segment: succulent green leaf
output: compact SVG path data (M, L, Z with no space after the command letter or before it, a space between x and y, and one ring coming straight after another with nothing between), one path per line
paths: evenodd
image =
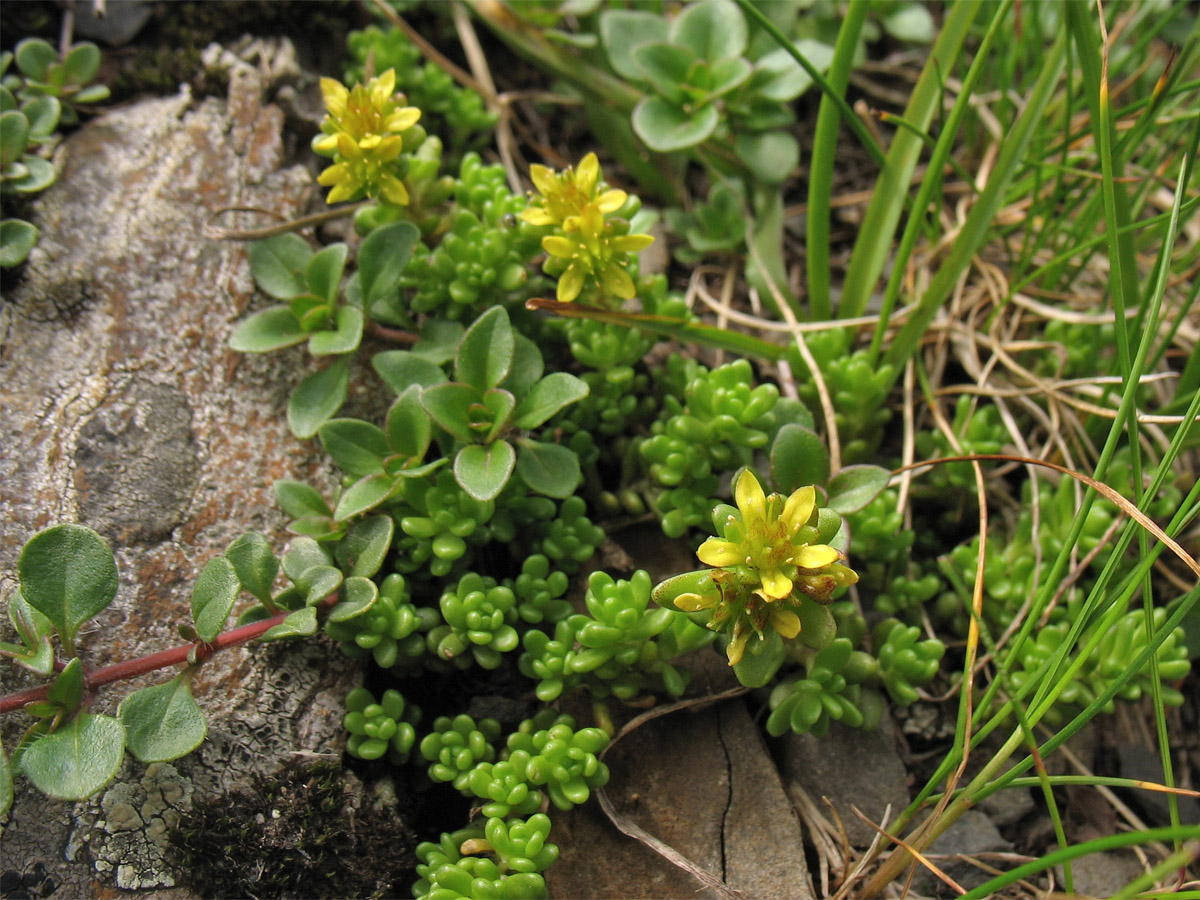
M318 623L315 607L305 606L288 614L282 622L267 630L259 639L264 642L268 641L311 636L316 633Z
M413 351L396 350L377 353L372 357L372 365L388 387L398 395L413 386L427 387L447 382L447 376L439 364Z
M58 62L58 55L54 48L45 40L38 38L27 38L18 43L15 49L15 59L18 67L26 78L37 81L46 81L50 67Z
M22 106L22 111L29 123L29 140L36 142L43 142L50 138L58 126L61 113L61 104L57 98L47 95L42 95L29 101Z
M21 159L26 171L24 176L17 180L9 182L9 186L19 193L30 194L40 192L53 184L57 177L57 173L51 162L40 157L27 155Z
M46 700L52 704L62 709L73 711L78 708L83 698L84 684L84 678L82 662L77 656L71 660L55 679L47 692Z
M287 415L289 427L296 438L307 439L315 435L320 427L337 413L347 397L349 377L347 357L341 357L325 368L306 377L294 389L289 400Z
M603 12L600 19L601 37L613 69L624 78L633 81L644 81L644 75L633 59L632 51L641 44L653 41L666 41L671 27L664 17L649 12L615 9Z
M342 306L337 310L335 330L320 331L310 335L308 347L309 352L315 356L342 354L347 354L356 350L361 342L364 326L364 316L362 310L353 306Z
M765 98L779 102L789 102L802 94L811 84L811 77L787 50L781 47L767 53L756 62L755 70L770 76L758 86L757 93ZM833 62L834 50L828 45L815 40L805 38L795 42L795 49L820 72L825 73Z
M457 454L454 463L454 473L457 483L472 497L480 502L494 499L500 492L511 477L516 461L516 453L511 444L503 440L498 440L486 445L473 444L465 447Z
M531 490L552 497L562 499L572 495L582 479L579 459L576 453L562 445L522 439L516 465L517 474Z
M127 696L120 704L118 717L125 730L125 738L128 749L136 758L145 763L161 762L179 758L195 750L205 739L207 728L203 713L191 692L189 674L182 673L168 682L143 688Z
M400 492L404 483L400 478L381 473L363 477L347 488L339 498L334 516L337 521L344 521L375 508Z
M786 648L780 635L772 629L767 629L761 640L752 636L746 645L740 661L732 667L740 683L751 688L763 687L773 678L786 658Z
M382 472L384 459L391 453L385 434L379 427L361 420L349 418L340 418L328 421L318 429L319 438L325 449L344 472L356 478Z
M100 103L110 97L111 93L108 87L102 84L95 84L87 87L75 93L71 100L73 105Z
M679 86L687 83L696 61L696 55L686 48L672 43L662 42L647 42L635 47L632 52L633 60L640 70L642 78L654 85L656 91L672 101L683 99Z
M279 570L279 564L272 552L267 538L260 533L250 532L240 536L231 543L225 552L225 556L233 566L242 587L262 602L270 606L272 586Z
M12 767L8 755L0 743L0 818L6 817L12 805L14 795L13 786Z
M58 730L34 740L25 750L20 760L20 770L42 793L59 800L82 800L98 792L114 777L123 759L125 743L125 729L117 719L102 715L81 714Z
M500 306L494 306L478 318L463 336L456 355L455 370L457 379L473 387L480 392L500 385L511 368L515 352L513 332L506 310Z
M780 184L789 177L799 164L800 156L799 144L792 135L779 131L738 134L735 140L735 149L738 155L758 180L764 184Z
M517 406L514 416L513 424L518 428L527 429L536 428L562 409L588 395L589 389L586 383L571 374L563 372L554 372L536 382Z
M253 278L263 291L276 299L287 300L308 292L303 275L315 254L307 242L295 233L287 233L251 243L247 252Z
M30 129L30 123L23 112L16 110L11 110L0 114L0 168L5 169L23 156L27 148Z
M465 330L461 323L440 319L435 319L425 323L421 331L421 337L413 347L413 353L440 366L454 359Z
M788 424L779 430L770 451L771 481L775 490L784 494L790 494L798 488L809 485L823 485L828 478L830 465L828 453L822 440L814 431L797 424Z
M222 555L209 560L194 585L191 598L191 612L197 635L203 641L212 642L222 630L241 590L241 583L232 563Z
M409 460L420 460L424 458L432 438L432 423L429 415L421 404L419 387L414 386L404 391L391 406L388 412L385 425L386 438L393 451Z
M842 469L828 485L829 500L827 505L843 515L859 511L866 506L885 489L890 478L890 472L877 466L863 465L854 465Z
M99 49L95 44L88 42L82 42L71 47L63 61L67 83L82 86L92 81L98 73L101 61L101 54Z
M348 576L371 577L379 571L390 547L394 535L395 523L391 516L379 515L359 520L351 527L346 536L337 546L336 554L338 563Z
M305 270L305 281L309 291L324 299L331 306L336 303L348 253L348 245L339 242L327 246L313 256Z
M118 574L114 557L107 543L93 530L79 525L65 524L42 530L26 544L19 558L18 569L22 594L31 607L46 616L70 645L79 626L106 608L115 597L118 584Z
M277 500L284 512L295 518L310 516L327 516L332 514L332 510L317 490L310 485L302 482L281 479L273 484Z
M22 263L36 244L39 236L39 230L30 223L20 219L5 219L0 222L0 267L9 268L14 267Z
M265 309L253 315L239 324L230 337L229 342L231 349L242 352L261 353L296 345L309 338L290 308L284 305L276 305Z
M357 261L363 305L369 310L375 302L389 297L397 291L402 271L411 257L413 248L420 235L418 228L410 222L397 222L374 229L363 242L358 252Z
M685 149L698 145L711 136L719 121L719 112L713 104L706 104L690 114L661 97L653 96L642 99L634 109L632 120L633 127L639 138L654 151L667 153Z
M687 6L671 25L670 40L691 50L697 58L714 61L742 55L747 46L748 30L744 17L732 0L701 0Z
M467 443L474 440L475 436L471 428L470 410L473 404L482 402L482 395L480 391L469 385L456 382L450 382L423 389L420 399L422 405L436 423L458 440Z
M708 82L706 86L710 97L720 96L730 92L744 83L750 76L753 70L752 65L747 61L739 57L719 61L710 65L708 69Z

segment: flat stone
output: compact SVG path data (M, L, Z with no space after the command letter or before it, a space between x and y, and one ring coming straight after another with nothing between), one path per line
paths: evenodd
M781 770L786 786L798 785L823 809L821 798L828 797L837 811L851 844L857 847L868 847L878 833L854 813L855 809L877 824L881 823L889 803L893 820L910 802L906 770L899 756L889 719L885 719L879 731L867 732L833 722L828 733L819 738L809 734L788 734L781 738Z
M1012 846L1001 834L989 817L980 811L972 809L967 811L926 850L929 858L960 885L969 890L991 879L993 875L957 857L1000 852L1011 852ZM928 892L935 885L939 895L950 891L949 887L923 868L914 883L918 892Z
M1075 861L1072 866L1073 887L1075 894L1084 897L1111 897L1144 872L1143 866L1134 853L1125 851L1095 853ZM1065 890L1064 870L1059 866L1055 869L1059 887Z
M650 721L621 740L607 758L613 776L606 790L618 812L743 896L771 900L803 900L814 896L804 853L802 828L765 746L740 697L696 712L681 711ZM621 834L604 815L598 804L591 803L555 817L551 839L560 845L561 857L546 875L552 896L604 898L712 898L718 894L638 841Z

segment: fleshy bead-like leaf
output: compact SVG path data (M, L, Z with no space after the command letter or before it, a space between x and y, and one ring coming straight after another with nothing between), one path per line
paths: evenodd
M523 429L536 428L566 406L588 395L589 389L586 383L571 374L563 372L555 372L537 381L517 406L513 423L516 427Z
M472 386L481 392L499 385L508 373L512 365L515 345L512 328L506 310L496 305L480 316L464 335L456 355L456 376L458 380Z
M832 480L828 486L829 499L827 505L843 515L859 511L865 507L886 488L891 475L888 471L879 467L867 465L854 465L842 469Z
M227 549L225 555L234 568L242 587L261 601L269 604L274 580L279 570L279 564L272 552L267 538L260 534L252 532L243 535L233 541Z
M229 342L231 349L241 352L261 353L296 345L309 338L309 334L304 331L289 306L277 305L263 310L253 315L239 324L230 337Z
M58 730L35 740L21 756L20 767L22 772L42 793L59 800L82 800L101 790L115 775L123 759L125 743L125 729L117 719L108 716L81 714Z
M80 525L64 524L41 531L25 545L17 563L22 593L29 605L48 618L68 642L72 641L79 626L106 608L114 599L118 584L118 574L114 557L107 543L93 530Z
M118 716L125 729L127 746L132 754L144 763L161 762L179 758L195 750L204 740L207 728L204 716L190 689L190 680L184 672L169 681L141 689L126 697L120 704Z
M681 108L660 97L654 96L642 99L634 109L632 121L635 132L647 146L658 152L672 152L696 146L711 136L719 121L719 113L714 104L706 104L690 115Z
M488 445L473 444L463 448L457 455L454 462L454 472L456 481L470 496L481 502L495 499L510 478L516 462L516 451L507 441L498 440Z
M222 630L241 588L241 584L233 564L225 556L217 556L210 560L201 573L194 586L191 599L191 611L198 638L210 643Z
M277 299L288 300L307 292L303 274L315 254L306 241L295 233L288 233L252 243L249 247L248 254L252 275L255 281L264 292Z
M561 445L524 439L520 441L520 451L517 458L516 469L518 475L532 491L563 500L572 494L582 479L578 456L570 449Z

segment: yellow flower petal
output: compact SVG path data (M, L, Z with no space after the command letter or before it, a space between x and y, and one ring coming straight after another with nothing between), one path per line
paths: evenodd
M694 593L683 593L676 597L673 604L679 609L688 612L694 612L713 607L717 602L717 597L709 595L707 596Z
M326 134L315 138L312 144L313 150L320 154L331 154L336 152L337 142L337 138L336 134Z
M781 637L788 639L794 638L801 632L801 622L796 613L790 610L780 609L771 609L770 620L772 625Z
M614 189L605 192L598 197L594 202L595 207L602 213L609 213L614 212L624 205L628 196L626 192Z
M523 220L537 226L549 225L554 224L555 220L543 209L536 207L529 207L521 212L520 217Z
M766 498L763 490L755 475L748 469L743 469L735 488L735 498L737 506L742 513L743 522L748 532L752 532L756 526L764 521L765 517Z
M763 587L762 593L770 600L784 599L791 594L793 587L793 581L778 570L761 570L760 574Z
M631 234L612 238L610 244L611 248L617 252L639 252L652 244L654 240L653 236L646 234Z
M420 109L413 107L403 107L392 112L385 121L385 130L392 132L402 132L414 126L419 120L422 114Z
M361 158L361 154L359 150L357 142L348 134L340 131L337 135L337 150L345 157L351 159L357 159Z
M542 243L543 249L552 256L569 259L578 254L578 245L574 242L561 236L555 235L551 235L543 238Z
M320 87L327 111L331 117L336 119L344 115L349 94L345 86L334 79L323 77L320 80Z
M555 176L554 171L545 166L537 164L530 165L530 177L536 188L542 195L548 196L556 192L557 186L557 182Z
M577 298L582 290L585 278L582 268L572 263L560 277L556 291L556 297L559 302L570 302Z
M317 178L318 183L324 186L330 186L344 181L350 176L347 167L343 164L339 163L328 167L321 172Z
M378 108L382 108L392 96L395 90L395 70L390 68L372 81L370 87L372 104Z
M743 655L745 646L750 636L750 632L742 630L740 621L735 627L734 633L727 647L727 657L730 665L733 666L739 663Z
M580 191L586 195L590 196L594 188L600 172L598 158L594 152L590 152L581 161L576 171L576 185Z
M359 189L351 180L344 180L339 183L331 190L326 199L327 204L332 204L354 198Z
M739 545L723 539L713 537L706 540L697 550L697 556L701 562L714 567L726 567L745 563L745 557L742 553Z
M636 294L636 288L631 278L625 270L615 263L610 263L604 269L602 275L602 284L606 292L611 295L623 299L630 299Z
M799 567L807 569L817 569L829 565L839 558L838 551L827 545L804 545L793 558L793 562Z
M402 206L409 204L409 196L404 183L394 176L386 173L381 176L381 196L390 204L396 206Z
M786 524L790 533L794 534L797 530L807 524L812 515L816 502L815 488L810 486L800 488L792 493L786 501L782 515L782 519Z

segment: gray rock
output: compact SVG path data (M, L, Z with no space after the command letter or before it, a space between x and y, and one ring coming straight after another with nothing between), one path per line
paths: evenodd
M1145 870L1135 854L1123 851L1094 853L1077 861L1072 865L1073 889L1077 896L1100 898L1113 896ZM1065 887L1064 870L1060 866L1055 869L1059 885Z
M1163 767L1158 751L1138 742L1124 741L1117 744L1120 772L1123 777L1159 784L1163 784ZM1154 791L1138 791L1133 795L1137 805L1143 812L1149 825L1164 826L1171 824L1168 797L1165 793ZM1180 821L1185 824L1200 824L1200 803L1194 797L1177 796Z
M213 241L204 230L214 211L226 206L254 206L290 219L304 213L316 187L305 169L286 165L281 111L262 102L267 88L254 65L241 64L227 100L195 100L186 92L110 110L69 137L58 150L59 181L34 201L33 217L43 236L0 309L0 430L6 446L0 456L0 599L13 595L19 549L38 529L59 522L80 522L101 531L114 545L122 578L116 601L81 634L82 655L90 666L128 659L181 644L175 625L187 621L191 587L203 565L245 530L263 531L281 551L286 542L285 518L275 505L271 485L279 477L333 483L321 452L292 438L285 423L286 398L307 362L300 351L256 357L236 355L225 346L232 326L256 300L243 246ZM189 803L212 802L250 775L272 774L298 755L337 755L341 748L340 703L358 672L327 643L315 641L221 652L201 668L194 686L209 721L209 739L199 752L167 766L147 767L128 756L117 780L96 798L75 805L47 800L18 778L15 804L2 829L4 868L18 877L42 870L60 898L111 896L115 887L166 898L188 896L162 855L162 840L175 815ZM111 714L127 691L164 678L159 676L101 690L93 711ZM3 719L5 746L12 748L29 719L20 713ZM6 663L0 667L5 693L35 683Z
M980 811L971 809L967 811L927 849L928 858L965 889L971 889L991 879L992 875L958 857L981 854L1012 851L1012 845L1005 840L989 817ZM927 893L935 884L941 894L950 889L923 868L914 882L919 892Z
M887 806L891 805L892 820L910 803L906 770L899 756L889 720L885 719L878 732L866 732L833 722L828 735L818 738L810 734L787 734L782 739L781 770L786 785L798 784L823 809L820 798L828 796L837 811L851 843L857 847L867 847L878 833L854 814L855 808L877 824L881 823Z

